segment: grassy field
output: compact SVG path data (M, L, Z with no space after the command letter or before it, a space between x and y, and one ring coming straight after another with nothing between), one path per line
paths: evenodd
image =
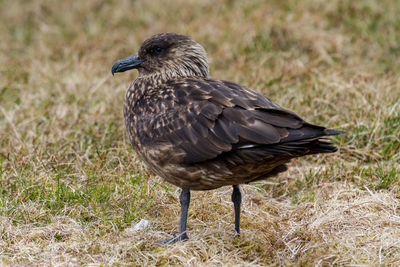
M0 0L0 184L0 266L91 265L95 266L154 265L273 265L319 266L340 265L400 265L400 3L396 0L348 0L194 1L134 1L122 0L102 1ZM125 90L138 73L134 71L112 77L110 71L113 61L134 53L143 40L156 33L167 31L189 35L204 46L210 59L211 77L239 82L259 91L313 123L350 132L334 140L340 148L338 153L292 160L289 171L266 181L243 186L242 237L233 237L233 206L230 200L231 187L207 192L193 192L189 215L189 241L161 247L155 243L176 231L179 218L179 189L152 175L136 157L125 136L122 107ZM134 232L131 228L142 219L150 220L150 227Z

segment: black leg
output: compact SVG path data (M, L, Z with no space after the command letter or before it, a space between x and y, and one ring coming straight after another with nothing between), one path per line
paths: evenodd
M238 235L240 234L240 210L241 202L242 198L240 190L239 185L233 185L232 200L234 204L235 218L235 230Z
M182 189L182 191L180 197L181 211L181 215L179 227L179 236L181 237L180 240L184 240L188 239L187 233L186 232L186 228L187 222L188 212L190 201L190 190L188 189Z
M159 244L172 244L178 241L185 240L189 239L188 238L186 231L187 220L189 204L190 204L190 190L188 189L182 189L180 196L181 211L179 228L179 232L177 236L174 235L174 237L169 239L164 240L159 242Z

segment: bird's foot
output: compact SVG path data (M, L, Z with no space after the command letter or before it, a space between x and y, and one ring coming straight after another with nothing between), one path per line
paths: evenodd
M189 239L185 231L184 233L177 235L175 234L174 233L172 238L166 239L158 242L158 244L162 245L165 244L173 244L179 241L185 241Z

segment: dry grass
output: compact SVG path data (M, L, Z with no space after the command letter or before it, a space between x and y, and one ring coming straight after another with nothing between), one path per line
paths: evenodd
M190 265L300 265L400 265L400 259L400 101L400 6L396 0L270 1L99 1L4 1L0 2L0 64L0 265L107 265L160 265L167 264ZM341 151L332 155L308 157L293 161L288 172L267 181L243 186L245 194L241 238L233 237L233 211L228 187L213 191L194 193L189 216L189 242L159 247L155 242L176 231L179 212L178 189L149 174L133 152L124 136L122 105L125 89L136 74L132 72L112 78L109 69L115 60L133 53L144 39L154 33L172 31L189 35L202 44L209 53L212 77L243 83L263 93L312 122L351 132L335 140ZM152 222L146 231L131 232L130 228L143 218Z

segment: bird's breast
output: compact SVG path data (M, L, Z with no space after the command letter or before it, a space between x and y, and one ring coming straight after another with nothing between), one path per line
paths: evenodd
M136 150L140 144L140 140L137 137L141 135L140 133L152 131L151 123L155 117L159 116L166 113L170 110L174 108L175 105L173 88L169 88L163 85L148 79L136 79L128 89L125 96L124 107L124 114L127 136ZM138 122L140 122L140 126L139 128Z

